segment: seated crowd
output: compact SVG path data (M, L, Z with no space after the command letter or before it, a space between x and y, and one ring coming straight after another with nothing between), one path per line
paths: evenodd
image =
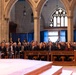
M58 51L59 50L65 50L65 51L69 50L67 51L71 50L75 50L76 48L76 42L54 42L56 43L51 42L45 43L47 42L42 42L38 43L37 41L28 42L24 40L23 42L18 41L16 42L11 42L13 41L9 42L6 42L4 41L0 43L0 58L24 58L24 51L30 50L29 51L35 50L38 51L46 51L44 50L49 51L53 51L54 50Z

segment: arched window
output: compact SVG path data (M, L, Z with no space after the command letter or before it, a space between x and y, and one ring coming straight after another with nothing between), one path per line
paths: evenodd
M50 20L50 27L67 27L67 16L65 10L61 8L57 8L53 14L52 13L52 18Z

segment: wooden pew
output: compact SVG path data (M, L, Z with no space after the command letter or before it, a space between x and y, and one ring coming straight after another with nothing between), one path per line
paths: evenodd
M74 58L75 60L74 61L76 62L76 50L74 50Z
M42 56L46 56L48 58L45 60L50 61L54 61L52 62L56 64L53 65L76 65L76 50L72 51L60 51L56 50L58 51L49 51L51 52L47 51L24 51L24 59L28 59L29 54L31 56L38 56L33 58L36 59L38 58L36 57ZM60 55L62 60L60 61L56 61L54 56L59 56ZM66 61L64 60L66 55L67 56L72 60L70 61Z
M24 59L28 58L29 55L34 56L40 57L39 56L41 55L42 56L47 56L47 61L49 61L49 56L48 51L25 51L24 54Z
M62 57L66 55L67 57L67 55L74 56L74 51L51 51L51 61L55 61L54 60L53 56L56 55L61 55ZM63 61L64 61L64 60L63 59Z
M64 65L71 66L75 66L76 64L76 51L51 51L51 60L53 61L53 65L61 65L66 66ZM62 61L55 61L54 55L57 56L59 56L60 55L62 59ZM63 56L67 56L72 60L70 61L65 61L64 59L65 57Z

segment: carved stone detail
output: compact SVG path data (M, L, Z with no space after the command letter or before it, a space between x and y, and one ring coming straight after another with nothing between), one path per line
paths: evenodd
M34 0L35 3L39 2L37 1L39 0Z
M8 2L8 0L5 0L5 2Z
M70 2L73 0L68 0Z

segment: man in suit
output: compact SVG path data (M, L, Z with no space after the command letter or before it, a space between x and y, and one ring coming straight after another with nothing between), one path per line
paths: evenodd
M0 48L1 54L1 58L6 58L7 52L6 51L5 42L1 42L1 47Z
M16 41L15 43L14 41L13 46L14 57L17 58L17 49L18 49Z

